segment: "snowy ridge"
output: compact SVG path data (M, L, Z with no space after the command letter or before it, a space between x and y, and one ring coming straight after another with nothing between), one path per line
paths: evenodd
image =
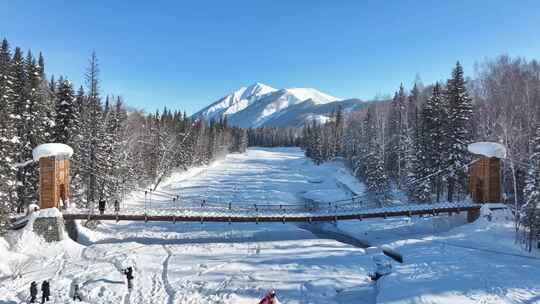
M246 87L242 87L239 89L232 92L209 106L194 114L193 117L202 118L207 120L218 119L224 115L231 115L244 109L252 103L267 94L276 91L276 89L261 83L256 83Z
M297 126L314 119L320 121L326 121L330 113L336 109L341 102L340 99L312 88L289 88L277 90L267 85L259 83L256 83L248 87L243 87L226 96L214 103L198 112L193 115L194 118L202 118L206 120L216 120L226 115L230 124L242 127L287 126Z

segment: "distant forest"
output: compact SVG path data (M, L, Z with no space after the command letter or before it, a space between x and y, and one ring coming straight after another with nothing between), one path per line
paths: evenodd
M99 199L111 200L118 199L124 192L156 185L173 170L206 164L218 157L232 151L244 151L247 146L247 130L229 127L225 120L210 122L191 120L184 112L167 109L153 113L127 109L121 96L101 95L99 75L100 71L96 54L91 55L85 75L85 86L76 87L64 76L46 75L46 61L41 52L37 57L30 51L24 52L18 47L12 49L5 38L0 50L0 212L4 214L21 210L38 199L38 165L30 162L33 148L42 143L55 142L69 144L75 151L72 161L72 202L82 206L95 204Z

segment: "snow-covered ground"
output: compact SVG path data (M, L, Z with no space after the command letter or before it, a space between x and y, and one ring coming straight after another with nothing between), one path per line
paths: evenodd
M50 280L55 303L69 303L68 290L72 280L81 283L83 299L89 303L256 303L268 289L275 289L281 303L435 303L540 303L540 257L536 254L528 255L513 243L512 226L505 213L497 212L490 222L484 217L472 224L467 224L463 215L420 218L354 221L308 226L307 230L291 224L149 223L103 223L94 232L81 227L81 245L69 240L53 244L44 244L28 229L0 240L0 303L19 303L27 297L30 281ZM290 148L253 148L243 154L234 154L205 168L198 168L174 175L160 186L159 191L181 195L183 202L211 201L236 204L303 204L305 198L316 200L334 200L364 193L365 187L350 176L340 162L315 166L304 158L301 150ZM353 237L377 246L389 246L403 254L404 264L393 263L393 272L373 285L366 275L374 269L373 257L381 255L378 248L364 249L347 244L347 238L335 237L342 242L328 238L342 235ZM120 270L127 266L135 266L135 289L128 294ZM168 208L172 202L165 197L156 197L146 201L147 208ZM144 194L134 193L123 207L145 207Z

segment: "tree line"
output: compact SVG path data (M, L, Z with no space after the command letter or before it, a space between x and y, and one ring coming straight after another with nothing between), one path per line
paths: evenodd
M134 109L128 109L121 96L107 95L103 96L100 89L99 66L95 52L91 55L85 75L85 85L76 89L66 76L47 78L45 71L45 60L41 53L36 58L31 51L24 52L17 46L13 51L5 38L0 49L0 212L4 215L10 212L22 211L27 205L38 202L38 164L31 162L32 150L40 144L49 142L66 143L74 149L71 167L72 179L72 202L80 206L91 206L101 199L110 200L119 199L123 192L158 185L160 181L174 170L205 164L229 152L243 152L247 147L248 139L246 130L228 126L226 120L206 122L192 119L180 111L167 109L150 113ZM0 221L0 226L5 226L5 216Z
M248 146L271 147L291 147L299 145L299 139L298 132L297 128L268 127L262 127L258 128L251 128L247 130L248 142Z
M516 210L516 232L530 249L534 241L540 234L540 66L539 62L504 56L475 65L475 77L466 79L461 65L457 63L447 81L426 86L417 81L408 92L402 85L390 100L371 101L363 110L351 113L343 123L340 116L333 115L327 123L308 123L303 130L301 144L307 156L312 158L316 164L335 159L338 155L344 157L355 175L365 182L371 196L382 204L391 199L396 190L406 193L410 202L423 203L462 200L468 195L468 167L474 157L466 150L469 143L479 141L490 141L502 143L508 150L507 158L502 162L502 185L504 201Z

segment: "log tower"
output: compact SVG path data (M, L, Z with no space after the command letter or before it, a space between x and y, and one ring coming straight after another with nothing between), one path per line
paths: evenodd
M68 145L54 143L40 145L33 150L34 161L39 162L40 182L39 187L40 209L53 208L66 208L71 194L70 187L71 178L70 177L70 158L72 155L73 151Z
M506 148L501 144L493 142L479 142L468 145L468 149L474 156L475 160L469 169L470 178L469 179L469 188L473 202L476 203L500 203L502 198L501 193L501 159L506 158Z
M70 163L69 159L63 156L52 156L48 157L44 157L39 160L40 174L40 209L49 208L59 208L66 205L70 196Z

